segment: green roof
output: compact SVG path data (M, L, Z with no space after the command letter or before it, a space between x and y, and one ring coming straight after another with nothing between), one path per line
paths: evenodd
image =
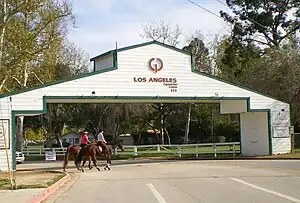
M278 99L270 96L266 94L252 89L243 85L237 84L219 77L215 76L196 70L194 66L194 57L188 52L178 48L156 41L150 41L148 42L134 45L121 48L109 51L97 56L90 59L90 61L94 61L98 58L100 58L112 54L114 59L113 62L113 67L108 68L92 72L74 76L63 79L56 81L51 82L41 85L30 88L26 88L13 92L6 93L0 95L0 99L6 97L38 89L66 82L99 74L106 72L112 71L117 69L118 64L117 61L117 53L119 52L137 48L149 45L156 44L175 51L191 56L191 65L192 63L191 71L196 74L197 74L217 80L223 82L227 84L232 85L251 92L279 101Z

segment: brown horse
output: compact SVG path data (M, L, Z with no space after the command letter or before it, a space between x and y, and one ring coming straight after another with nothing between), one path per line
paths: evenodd
M93 142L86 147L90 149L88 150L94 153L90 154L87 154L83 153L84 158L83 162L82 167L84 166L87 159L89 160L89 167L91 170L91 160L94 156L99 157L103 154L106 158L107 163L105 167L105 171L107 167L110 170L109 164L111 164L111 159L112 149L114 149L118 147L122 151L124 151L123 143L121 142L117 144L119 145L114 145L114 147L111 146L113 145L106 145L107 147L106 151L102 146L102 152L100 151L98 142ZM78 164L83 160L76 160L78 157L81 147L80 146L70 145L72 146L68 146L64 158L63 171L65 171L69 159L73 156L74 162L78 170L84 171L82 170L84 169L79 169ZM94 161L98 161L97 160L93 160L94 164L94 166L96 166Z

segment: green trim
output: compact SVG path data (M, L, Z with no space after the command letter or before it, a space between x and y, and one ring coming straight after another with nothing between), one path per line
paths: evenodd
M194 56L191 56L191 62L192 72L197 74L200 75L211 78L212 79L217 80L221 82L226 83L233 86L238 87L240 88L260 95L266 97L279 101L278 98L273 97L264 93L252 89L243 85L238 84L224 79L217 76L211 75L207 73L202 72L196 69L194 65Z
M191 101L196 100L240 100L247 100L248 103L249 98L247 97L196 97L198 96L192 97L162 97L156 96L152 97L144 96L45 96L43 97L47 100L48 99L116 99L116 100L120 99L124 100L128 99L129 100L133 99L144 100L187 100Z
M11 111L11 131L12 147L12 170L15 171L16 171L16 127L15 116L15 112L13 111Z
M269 109L267 112L268 116L267 114L268 118L268 125L269 141L269 155L272 155L273 151L272 138L272 123L271 116L271 112Z
M24 115L24 116L32 114L43 114L47 113L47 107L46 103L45 96L43 96L43 109L41 110L15 110L11 111L11 128L12 136L11 134L12 142L12 167L13 171L16 171L16 116L19 115Z
M112 50L108 51L104 53L94 57L89 60L91 61L95 61L96 59L104 57L115 53L117 51L115 50Z
M11 92L3 94L0 95L0 99L3 98L27 92L34 90L35 90L59 84L66 82L73 81L73 80L85 78L90 76L97 75L103 73L112 71L117 70L117 54L115 51L113 58L114 58L113 65L113 66L108 68L99 70L94 72L90 72L85 74L78 75L52 82L51 82L41 85L29 88L25 88L18 91Z
M15 155L16 149L16 126L15 119L16 115L42 114L47 112L46 105L46 99L111 99L116 99L116 101L119 99L131 99L152 100L156 99L163 100L228 100L247 100L247 112L268 112L269 150L270 154L272 154L272 143L271 116L270 109L250 109L250 97L147 97L133 96L129 97L123 96L98 97L88 96L81 97L63 96L60 97L56 96L43 96L43 110L13 111L11 113L12 138L13 158L13 169L16 170L16 159ZM126 47L115 50L109 51L105 53L95 57L89 60L93 61L97 58L106 56L113 53L113 67L107 68L102 70L96 71L89 73L75 76L65 79L30 88L23 89L15 92L0 95L0 99L10 96L50 86L66 82L91 76L115 70L118 68L118 60L117 53L123 51L153 44L156 44L188 55L191 56L191 72L220 81L243 89L266 97L277 100L276 98L273 98L268 95L256 91L244 86L236 84L218 77L203 73L195 69L194 64L194 56L187 52L169 45L155 41L154 41L144 43Z
M41 110L34 110L12 111L11 118L12 134L13 162L13 170L16 170L16 159L15 155L16 149L16 128L15 121L16 115L23 115L25 116L31 114L43 114L47 113L47 99L101 99L105 100L106 99L114 99L117 101L116 102L121 99L124 100L128 99L151 100L191 100L189 101L198 100L246 100L247 102L247 112L267 112L268 114L268 121L269 143L269 150L270 156L272 153L272 146L271 125L271 121L270 110L268 109L251 109L250 106L250 98L244 97L156 97L134 96L95 96L97 97L91 96L82 96L84 97L76 96L43 96L43 109Z
M159 42L160 41L155 41L152 41L144 43L134 45L125 47L118 49L116 50L119 52L128 50L141 47L154 44L159 45L172 50L188 55L190 55L190 53L181 49L175 47L164 43Z
M118 49L112 50L109 51L94 57L90 59L90 61L94 61L99 58L101 58L113 53L114 52L120 52L137 48L154 44L162 46L184 54L189 55L190 55L190 53L181 49L175 47L164 43L159 42L154 40L155 41L151 41L134 45L123 47Z

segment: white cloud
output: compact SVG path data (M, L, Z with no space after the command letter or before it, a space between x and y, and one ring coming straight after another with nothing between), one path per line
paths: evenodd
M87 52L92 57L115 48L115 42L118 41L118 46L122 47L146 41L139 36L142 31L142 26L154 20L158 21L162 20L173 24L177 24L182 28L184 36L181 41L184 42L185 38L192 35L197 30L201 30L207 40L211 40L214 34L227 32L228 24L221 19L184 0L179 0L174 5L174 0L166 0L162 1L156 0L133 0L123 1L123 4L119 4L121 0L101 0L101 5L99 0L82 1L80 0L73 0L74 10L77 15L77 19L79 28L71 29L68 37ZM198 3L218 15L220 10L229 11L226 7L216 1L202 1L198 0ZM164 2L158 5L157 2Z

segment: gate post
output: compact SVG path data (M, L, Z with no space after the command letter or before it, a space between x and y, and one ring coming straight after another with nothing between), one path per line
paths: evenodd
M178 146L179 153L178 154L180 158L182 157L181 150L181 145Z
M216 143L212 143L213 153L214 151L214 157L218 157L217 156Z
M233 155L235 158L235 144L233 144Z
M137 156L138 155L137 148L138 147L134 146L134 156Z
M118 153L117 150L117 146L114 150L114 154L116 157Z

